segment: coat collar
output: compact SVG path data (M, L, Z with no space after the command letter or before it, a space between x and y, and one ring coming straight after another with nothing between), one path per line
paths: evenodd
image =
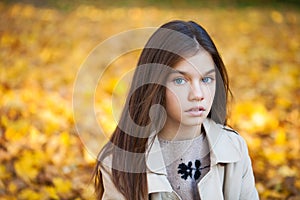
M232 131L228 131L228 127L227 129L224 125L216 124L213 120L209 119L208 119L202 124L204 124L204 128L207 134L210 150L211 166L215 165L219 163L232 163L241 160L242 154L237 142L235 141L233 136L231 135L237 133L232 133Z
M211 166L215 165L218 163L230 163L239 161L241 158L241 153L237 145L233 139L223 125L217 124L211 119L206 119L203 124L209 144L210 152ZM150 137L148 142L149 146L146 156L147 171L150 172L162 175L167 175L162 153L158 139L156 135Z

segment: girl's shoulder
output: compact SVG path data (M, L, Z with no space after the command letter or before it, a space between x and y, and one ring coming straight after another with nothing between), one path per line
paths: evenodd
M231 127L230 126L217 123L211 120L209 121L213 126L214 124L217 128L213 130L217 130L218 133L216 134L220 134L221 137L218 137L219 139L224 141L225 139L227 142L227 144L230 144L240 151L245 152L249 151L248 150L247 144L244 138L240 135L238 131L237 131Z
M227 125L217 123L213 120L209 119L205 121L204 126L208 130L207 134L209 139L210 144L221 144L220 148L224 148L224 145L233 147L239 151L247 149L247 145L243 137L234 129Z
M223 126L224 133L232 142L238 149L245 153L248 152L248 147L246 142L244 138L239 133L239 132L228 126Z
M229 132L234 133L237 135L239 135L239 133L235 130L229 126L227 125L223 125L222 129Z

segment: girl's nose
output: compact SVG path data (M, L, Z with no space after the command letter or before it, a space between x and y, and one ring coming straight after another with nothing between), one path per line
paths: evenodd
M191 101L201 101L205 98L204 97L203 89L199 83L195 83L197 84L193 84L190 86L189 99Z

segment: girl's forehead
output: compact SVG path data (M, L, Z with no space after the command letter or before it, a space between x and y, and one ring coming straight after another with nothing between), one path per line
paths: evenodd
M215 67L215 65L212 58L210 54L205 51L201 51L195 55L194 56L183 59L176 64L173 68L175 72L190 73L197 73L203 74L205 73L214 71Z

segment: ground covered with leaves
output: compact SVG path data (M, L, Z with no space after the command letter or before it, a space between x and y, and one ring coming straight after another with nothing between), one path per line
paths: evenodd
M0 3L0 157L0 199L94 199L91 177L96 157L89 152L89 148L83 144L78 136L73 118L72 95L74 82L81 65L94 47L112 35L135 28L156 27L172 19L191 19L203 25L212 36L220 50L229 71L234 98L232 102L229 122L247 141L252 159L258 190L262 199L300 199L300 135L299 112L300 80L300 10L289 8L267 8L249 7L237 8L233 7L168 9L150 6L144 7L105 7L89 5L80 5L68 10L19 3L9 4ZM111 70L106 71L105 86L97 88L95 106L99 122L106 134L103 139L90 144L100 148L115 126L115 122L112 116L111 97L115 90L120 97L124 96L127 84L123 84L122 89L114 90L120 75L134 68L139 51L126 55L111 63ZM125 44L133 42L124 40ZM107 56L103 53L99 58ZM100 64L100 68L108 67Z

